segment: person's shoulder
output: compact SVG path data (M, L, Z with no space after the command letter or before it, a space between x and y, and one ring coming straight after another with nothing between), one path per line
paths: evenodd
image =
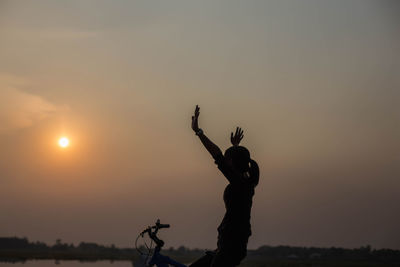
M214 158L214 160L215 164L219 165L223 163L225 159L224 154L223 156L222 152L220 152L212 158Z

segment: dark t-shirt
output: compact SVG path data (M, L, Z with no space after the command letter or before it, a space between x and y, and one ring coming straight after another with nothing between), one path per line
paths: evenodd
M229 182L224 192L224 200L226 211L224 218L218 228L218 247L224 244L243 243L242 245L246 246L248 238L251 234L250 216L252 204L252 199L254 195L254 189L259 180L259 169L257 163L251 159L251 163L250 172L243 174L235 171L227 162L224 156L220 153L215 158L215 162L217 165L219 170L222 172ZM238 241L240 242L234 242L234 240Z

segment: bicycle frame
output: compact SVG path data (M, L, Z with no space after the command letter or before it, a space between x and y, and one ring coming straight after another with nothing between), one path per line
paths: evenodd
M155 266L159 267L167 267L170 265L177 267L188 267L185 265L180 263L173 260L167 256L165 256L160 253L161 247L158 247L158 245L155 249L154 254L149 263L149 266L157 265Z

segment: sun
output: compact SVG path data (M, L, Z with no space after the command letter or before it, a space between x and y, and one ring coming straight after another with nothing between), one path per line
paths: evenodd
M69 142L70 143L68 138L66 137L61 137L58 141L58 145L63 148L65 148L69 146Z

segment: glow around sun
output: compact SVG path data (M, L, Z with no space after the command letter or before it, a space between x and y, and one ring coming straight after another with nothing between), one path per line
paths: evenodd
M61 137L58 141L58 145L63 148L65 148L69 146L69 142L70 143L68 138L66 137Z

